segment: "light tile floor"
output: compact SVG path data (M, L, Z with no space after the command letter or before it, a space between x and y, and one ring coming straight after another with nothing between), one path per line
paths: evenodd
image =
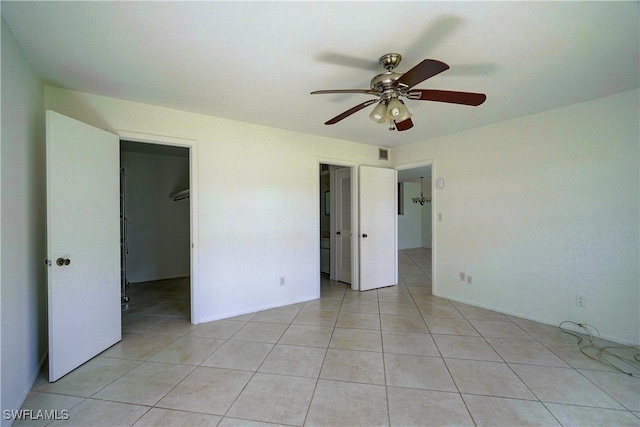
M323 279L318 300L199 325L189 324L188 281L172 280L130 287L131 304L123 313L123 341L53 384L48 383L43 371L24 404L24 409L69 410L69 420L55 421L50 425L108 426L274 425L337 426L483 425L496 426L553 425L575 426L640 426L640 379L618 372L579 353L575 338L552 327L431 296L430 251L418 249L399 252L400 285L366 292L353 292L344 284ZM46 425L46 421L17 421L14 425Z

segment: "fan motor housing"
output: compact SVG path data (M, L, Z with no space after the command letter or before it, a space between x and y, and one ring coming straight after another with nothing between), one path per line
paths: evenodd
M376 90L383 91L386 89L390 88L390 86L404 74L401 73L391 72L388 72L377 75L371 79L370 86L372 90Z

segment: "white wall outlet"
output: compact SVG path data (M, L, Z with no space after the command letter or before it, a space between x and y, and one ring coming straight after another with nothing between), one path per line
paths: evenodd
M459 275L459 280L463 282L466 280L466 273L464 272L460 272Z
M466 279L467 284L471 285L472 283L472 276L470 275L468 275Z
M576 295L576 305L579 307L586 307L586 297L585 297L581 295Z
M281 276L279 280L280 284L280 286L284 286L285 284L285 276Z

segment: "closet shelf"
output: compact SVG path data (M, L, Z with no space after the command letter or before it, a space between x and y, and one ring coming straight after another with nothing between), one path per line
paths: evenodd
M172 194L170 196L173 200L174 201L178 201L186 199L188 199L190 195L190 189L186 189Z

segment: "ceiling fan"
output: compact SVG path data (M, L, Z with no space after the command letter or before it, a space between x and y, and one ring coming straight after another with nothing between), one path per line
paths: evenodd
M405 73L398 73L394 71L402 59L401 55L397 53L389 53L381 56L378 62L387 71L372 78L370 84L370 89L351 89L321 90L310 92L314 94L358 93L377 96L377 99L371 99L357 105L327 121L324 125L332 125L376 102L377 104L368 117L378 123L390 122L389 130L405 131L413 127L412 115L404 104L399 98L404 97L411 100L433 101L475 106L481 105L486 99L486 94L453 91L422 89L412 89L418 84L448 69L448 65L438 60L426 59Z

